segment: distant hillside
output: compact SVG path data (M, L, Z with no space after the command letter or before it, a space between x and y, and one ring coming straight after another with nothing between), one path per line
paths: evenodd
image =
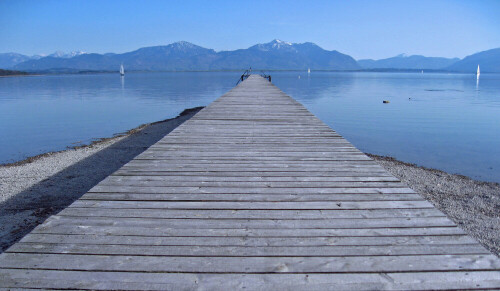
M370 59L358 60L358 64L365 69L415 69L419 70L430 69L435 70L447 68L461 59L455 58L429 57L418 55L407 56L403 54L397 56L385 59L375 60Z
M0 53L0 68L5 69L10 68L18 64L26 61L32 59L28 56L16 53Z
M0 69L8 69L12 68L18 64L31 60L37 60L43 58L44 56L37 55L29 56L17 53L0 53ZM85 53L80 51L78 52L74 52L66 53L58 51L50 55L50 57L61 58L68 58L73 57L77 55L83 54Z
M306 70L310 68L314 70L350 70L361 69L356 61L351 57L336 51L329 51L325 50L313 43L308 42L300 44L296 44L285 42L278 40L274 40L268 43L255 45L247 49L232 51L219 52L216 59L211 65L211 69L232 69L253 67L261 69L284 70Z
M326 70L353 70L361 68L352 57L335 51L327 51L312 43L294 44L275 40L268 43L255 45L249 48L232 51L215 52L214 50L201 47L188 42L178 42L168 45L142 48L131 52L120 54L81 54L68 58L50 56L35 60L28 60L14 66L15 70L42 71L58 69L87 70L117 70L122 62L127 70L170 70L174 71L187 70L241 70L250 67L257 69L271 69L288 70L295 69L304 70L308 68Z
M78 55L70 58L61 58L49 56L36 60L30 60L14 66L18 69L32 71L42 71L58 69L87 70L117 70L122 62L127 70L207 70L209 67L209 60L216 54L215 51L191 44L187 42L178 42L165 46L159 46L143 48L130 52L122 54L100 54L90 53Z
M493 49L477 53L466 57L460 61L452 65L447 68L449 70L461 72L475 73L479 64L480 66L481 72L493 72L500 73L500 48L495 48L497 49Z
M29 73L20 71L6 70L0 69L0 76L10 76L25 75L29 75L27 74Z

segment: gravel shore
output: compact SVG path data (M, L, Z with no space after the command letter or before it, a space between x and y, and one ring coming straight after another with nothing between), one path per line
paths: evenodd
M42 155L9 165L0 166L0 253L25 235L49 216L62 210L85 193L95 185L156 142L202 108L194 108L183 112L176 118L141 126L120 136L99 141L91 145ZM383 157L367 154L394 175L428 200L496 255L500 255L500 184L476 181L460 175L455 175L402 162L389 157Z
M386 157L368 154L373 159L387 170L429 201L456 223L469 234L498 256L500 256L500 184L497 183L477 181L462 175L450 174L439 170L420 167L413 164L402 162L390 157Z

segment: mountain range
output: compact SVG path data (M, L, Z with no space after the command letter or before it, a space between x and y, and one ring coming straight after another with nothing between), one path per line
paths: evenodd
M411 70L431 70L468 73L475 73L479 64L482 72L491 73L500 73L500 48L497 48L473 54L462 59L457 58L427 57L419 55L413 55L409 56L404 54L389 58L377 60L368 59L358 60L358 64L364 69L388 69Z
M47 57L43 55L37 55L29 56L16 53L0 53L0 68L11 68L20 63L30 60L38 60L45 57ZM57 51L47 56L59 58L71 58L78 55L85 54L85 52L79 51L72 52L66 53L61 51Z
M34 58L28 56L16 53L0 53L0 68L1 68L5 69L10 68L18 64L29 60Z
M426 57L419 55L413 55L409 56L405 54L401 54L394 57L383 59L378 60L366 59L358 60L358 64L362 67L368 69L414 69L421 70L425 69L438 70L446 68L459 61L459 58Z
M351 57L336 51L327 51L312 43L294 44L278 40L274 40L268 43L255 45L247 49L217 52L212 49L207 49L185 41L178 42L163 46L145 47L134 51L121 54L110 53L106 54L84 53L70 57L61 57L57 55L50 55L46 57L35 59L25 59L17 58L18 63L6 68L27 71L39 71L71 69L78 70L115 70L122 64L129 70L149 70L153 71L164 70L174 71L187 70L240 70L252 67L257 69L286 70L300 69L305 71L307 68L325 70L355 70L360 68L357 62Z
M493 49L477 53L466 57L460 61L449 66L448 69L452 71L463 72L474 72L476 69L478 64L480 64L481 72L500 72L500 48L495 48L497 49Z
M326 50L311 42L301 43L291 43L275 39L268 43L254 45L246 49L216 52L215 50L202 47L188 42L182 41L163 46L144 47L137 50L120 54L110 53L103 54L79 52L73 52L69 53L57 52L47 56L26 56L21 54L9 53L0 54L0 68L33 72L48 71L115 71L122 64L129 70L170 71L192 70L196 71L219 70L242 70L252 67L256 69L273 70L305 70L309 67L313 70L362 70L385 69L408 70L436 70L466 72L474 72L480 63L482 72L500 72L500 48L474 54L461 60L457 58L428 57L417 55L408 56L403 54L390 58L378 60L365 59L357 61L349 55L333 50Z

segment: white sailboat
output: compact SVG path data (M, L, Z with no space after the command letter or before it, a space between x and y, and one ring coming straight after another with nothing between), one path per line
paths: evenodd
M309 75L311 71L309 67L308 69L308 73Z
M120 69L120 75L123 76L124 76L125 73L123 64L121 64Z
M477 80L479 80L480 74L480 69L479 64L478 64L476 76L477 76Z

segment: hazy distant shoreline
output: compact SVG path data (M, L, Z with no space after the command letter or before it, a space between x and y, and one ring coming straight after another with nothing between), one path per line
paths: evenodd
M0 167L0 253L45 220L49 216L55 214L73 202L104 178L153 144L199 111L201 107L183 110L178 117L139 126L120 135L98 140L89 145L80 146L66 150L42 154ZM387 170L432 203L495 254L500 255L500 218L495 214L500 206L500 184L496 183L477 181L461 175L451 174L438 170L421 167L391 158L367 154Z
M473 73L443 70L425 69L424 70L418 69L389 69L381 68L379 69L369 69L347 70L311 70L312 73L317 72L328 72L351 73L365 72L370 73L370 72L377 73L422 73L423 70L426 73L444 73L465 75ZM28 76L51 75L75 75L98 74L118 74L118 70L114 71L100 70L95 71L91 70L83 70L63 69L65 70L33 71L23 71L24 74L10 75L0 75L0 77L9 76ZM233 69L229 70L128 70L126 74L135 73L194 73L198 72L202 73L213 72L234 72L241 73L245 71L245 69ZM253 74L261 74L261 72L269 73L276 72L300 72L307 73L307 71L303 69L293 69L295 70L288 69L284 70L268 69L254 69ZM499 74L494 72L489 73L484 71L483 74Z
M26 76L31 74L29 73L24 71L10 70L0 69L0 77L9 77L22 76Z

